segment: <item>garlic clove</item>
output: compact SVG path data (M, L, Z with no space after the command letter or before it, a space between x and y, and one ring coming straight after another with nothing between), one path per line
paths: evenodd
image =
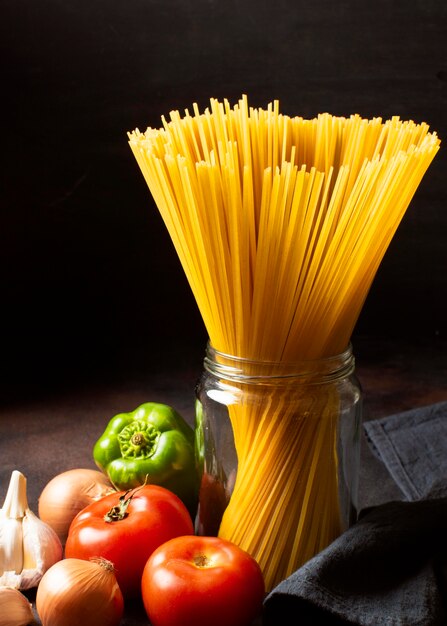
M63 557L62 545L55 531L47 524L38 518L28 507L26 491L26 478L21 472L13 470L4 504L0 512L0 585L24 590L36 587L46 570Z
M0 587L0 626L26 626L35 623L34 616L31 605L25 596L19 590L8 587Z
M23 552L22 547L23 541L22 524L21 520L5 517L0 517L0 576L6 571L11 571L19 575L23 568Z
M20 589L29 589L37 586L44 573L53 565L58 561L62 559L63 553L62 545L55 531L48 525L41 520L29 509L23 519L23 551L24 557L20 585Z
M17 470L14 470L11 475L10 481L5 499L4 504L1 510L5 517L15 519L21 519L25 514L28 505L26 491L26 479L24 475Z

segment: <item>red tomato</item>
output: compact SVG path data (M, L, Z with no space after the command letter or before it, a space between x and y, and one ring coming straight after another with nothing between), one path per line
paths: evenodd
M257 561L246 552L231 542L215 537L185 536L175 538L162 545L154 551L145 566L142 578L142 597L146 612L153 626L234 626L249 626L261 613L265 590L263 575Z
M129 597L139 595L141 591L141 577L146 561L155 549L168 540L181 535L193 534L194 530L191 517L182 501L174 494L165 488L153 485L147 485L130 491L131 500L125 505L124 518L109 522L104 519L107 513L122 502L126 502L128 492L119 492L104 497L89 505L77 514L70 526L65 548L65 556L87 560L99 556L106 558L114 564L119 585L124 596Z

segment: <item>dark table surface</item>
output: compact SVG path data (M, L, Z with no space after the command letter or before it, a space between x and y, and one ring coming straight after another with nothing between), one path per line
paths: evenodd
M139 373L107 380L86 382L46 389L36 393L17 393L0 404L0 501L4 498L11 473L16 468L28 478L28 496L30 507L36 514L39 494L52 477L67 469L85 467L95 468L92 458L92 446L103 430L106 422L116 413L132 410L145 401L163 402L175 407L191 424L193 420L194 390L201 366L194 358L189 366L184 363L179 370ZM405 341L360 338L353 342L358 375L364 391L364 421L441 401L447 400L447 341L435 336L429 339ZM402 495L382 465L371 453L363 440L359 498L361 509L391 500L402 499ZM122 626L138 626L149 624L143 609L137 601L127 604ZM31 592L29 596L32 601L35 595Z

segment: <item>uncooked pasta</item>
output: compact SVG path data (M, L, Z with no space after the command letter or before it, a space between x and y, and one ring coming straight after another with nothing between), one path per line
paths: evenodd
M264 108L250 108L244 95L235 106L211 98L210 106L201 113L195 104L191 113L173 111L160 128L129 132L129 143L168 230L202 316L211 344L217 351L252 361L289 363L330 357L345 351L376 272L412 198L440 145L439 137L425 124L393 118L338 117L325 112L310 120L281 114L277 100ZM335 426L328 417L337 399L319 396L307 411L313 419L298 420L279 396L266 398L256 409L240 406L229 407L238 461L237 481L218 533L249 551L263 567L268 590L334 539L341 532L337 513L336 456L326 452L334 448Z

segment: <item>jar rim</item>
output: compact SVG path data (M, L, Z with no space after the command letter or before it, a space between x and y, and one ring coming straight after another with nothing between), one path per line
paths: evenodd
M305 359L298 361L282 361L254 360L244 357L234 356L218 350L213 347L210 341L208 341L204 361L204 368L212 374L231 381L260 382L271 380L301 379L311 380L316 379L320 382L326 382L348 376L354 372L355 361L351 341L345 350L338 354L318 359Z
M349 342L346 348L342 351L340 353L316 359L304 359L288 361L279 360L253 359L233 355L216 349L212 344L210 340L208 340L206 348L207 356L209 352L216 356L230 360L236 363L258 364L285 365L293 367L294 365L301 366L305 364L328 362L342 361L349 358L353 355L353 347L351 342Z

